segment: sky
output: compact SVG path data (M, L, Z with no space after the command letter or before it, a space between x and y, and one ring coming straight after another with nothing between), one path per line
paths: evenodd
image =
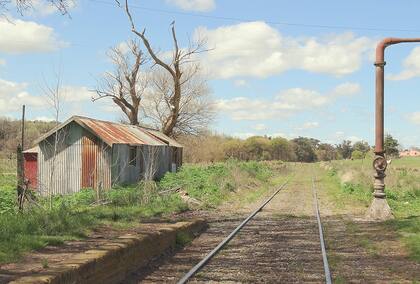
M205 70L218 114L210 128L216 132L243 138L255 135L281 136L287 138L302 136L313 137L329 143L338 143L344 139L366 141L373 145L374 133L374 46L384 37L420 37L418 12L420 4L414 0L393 1L389 0L320 1L306 0L285 1L273 0L143 0L129 1L134 20L139 30L145 29L152 46L164 53L172 48L170 24L175 21L180 46L187 46L189 41L200 37L205 39L209 51L201 55L200 59ZM111 0L76 0L70 9L70 17L61 15L42 0L34 0L34 10L20 15L10 9L0 21L0 116L19 118L21 105L26 104L28 119L51 119L55 116L45 94L46 86L52 86L59 76L66 95L60 120L64 120L72 115L82 115L113 121L119 120L123 115L108 101L91 102L92 90L96 88L101 74L113 68L106 54L108 49L133 38L125 12ZM400 44L386 49L385 114L385 131L399 140L404 147L420 146L420 44Z

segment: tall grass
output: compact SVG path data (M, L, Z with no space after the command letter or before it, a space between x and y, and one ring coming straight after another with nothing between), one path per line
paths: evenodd
M387 176L385 180L386 184L386 192L388 202L396 218L386 223L389 227L389 230L393 230L397 232L410 254L410 257L416 261L420 262L420 158L403 158L392 161L386 172ZM368 206L372 199L373 184L371 159L347 161L336 161L329 163L320 163L321 167L328 171L329 179L336 183L337 187L339 188L338 199L354 199Z
M142 182L133 186L117 187L105 192L103 199L98 204L94 190L84 189L75 194L63 196L54 196L51 209L48 200L38 196L36 200L36 205L29 207L23 212L18 212L16 206L15 176L0 176L0 263L14 261L20 258L24 252L40 248L49 245L61 244L66 240L81 238L87 235L90 229L104 224L114 226L127 226L144 218L188 210L188 204L175 192L166 190L181 186L192 197L198 200L201 204L200 208L213 208L219 205L231 194L239 190L242 185L253 183L264 182L273 174L269 164L254 162L242 162L231 161L210 165L186 165L178 173L168 173L159 183L149 182Z

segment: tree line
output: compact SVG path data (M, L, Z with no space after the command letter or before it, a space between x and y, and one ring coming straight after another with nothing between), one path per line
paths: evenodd
M373 151L372 147L365 141L358 141L353 143L349 140L345 140L336 145L324 143L317 139L305 137L299 137L292 139L288 139L280 137L255 136L245 139L234 138L227 136L208 133L198 136L180 136L179 141L185 145L184 156L185 161L194 163L201 162L212 162L223 161L229 159L235 159L247 161L252 160L275 160L303 162L309 162L324 161L344 159L364 159L368 153ZM387 155L393 157L398 157L399 153L399 142L390 135L386 135L385 142L385 147Z
M9 118L0 117L0 156L9 156L16 153L16 146L20 143L21 131L21 121ZM57 124L54 122L50 122L35 120L30 121L25 121L25 139L27 142L25 148L29 147L35 139L36 139L53 128Z
M372 148L367 142L363 141L352 142L347 139L336 145L322 142L318 139L303 137L288 139L280 137L256 136L245 139L236 138L225 135L217 135L208 131L197 135L183 134L177 139L185 146L184 155L185 162L211 162L222 161L231 158L241 160L274 160L307 162L324 161L342 159L363 159ZM3 156L15 153L16 146L20 141L21 122L18 120L0 117L0 153ZM26 148L30 146L34 140L54 127L57 122L35 121L26 121L25 126ZM399 155L399 141L388 134L385 138L385 147L387 155L395 157Z

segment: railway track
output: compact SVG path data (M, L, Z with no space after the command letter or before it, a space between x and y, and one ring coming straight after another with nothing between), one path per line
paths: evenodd
M224 246L230 242L248 222L258 214L287 184L289 180L284 183L262 204L254 211L240 224L224 239L209 253L198 263L185 274L176 284L182 284L186 283L200 270L218 253L222 250ZM314 204L315 214L317 220L321 250L323 262L325 278L325 282L328 284L332 283L328 260L325 246L325 242L323 234L322 222L321 221L316 187L314 177L312 177L312 188Z
M261 282L269 283L289 282L304 282L331 283L331 278L323 235L323 230L320 215L315 181L313 177L310 181L294 181L294 189L305 187L301 192L285 191L290 182L288 181L281 185L274 193L249 215L240 217L210 220L210 229L182 251L174 255L168 262L157 265L153 271L145 277L141 277L125 283L147 283L164 282L176 283L233 282L246 282L250 283ZM313 207L311 216L298 217L282 214L273 213L282 202L282 198L278 194L282 192L283 197L292 194L299 200L299 194L304 192L306 197L308 190L312 202L300 205L307 207L308 205ZM202 252L207 252L204 257Z

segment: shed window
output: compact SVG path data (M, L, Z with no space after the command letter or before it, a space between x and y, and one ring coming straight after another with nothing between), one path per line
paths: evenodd
M129 153L129 165L136 166L137 166L137 150L135 146L130 146Z

